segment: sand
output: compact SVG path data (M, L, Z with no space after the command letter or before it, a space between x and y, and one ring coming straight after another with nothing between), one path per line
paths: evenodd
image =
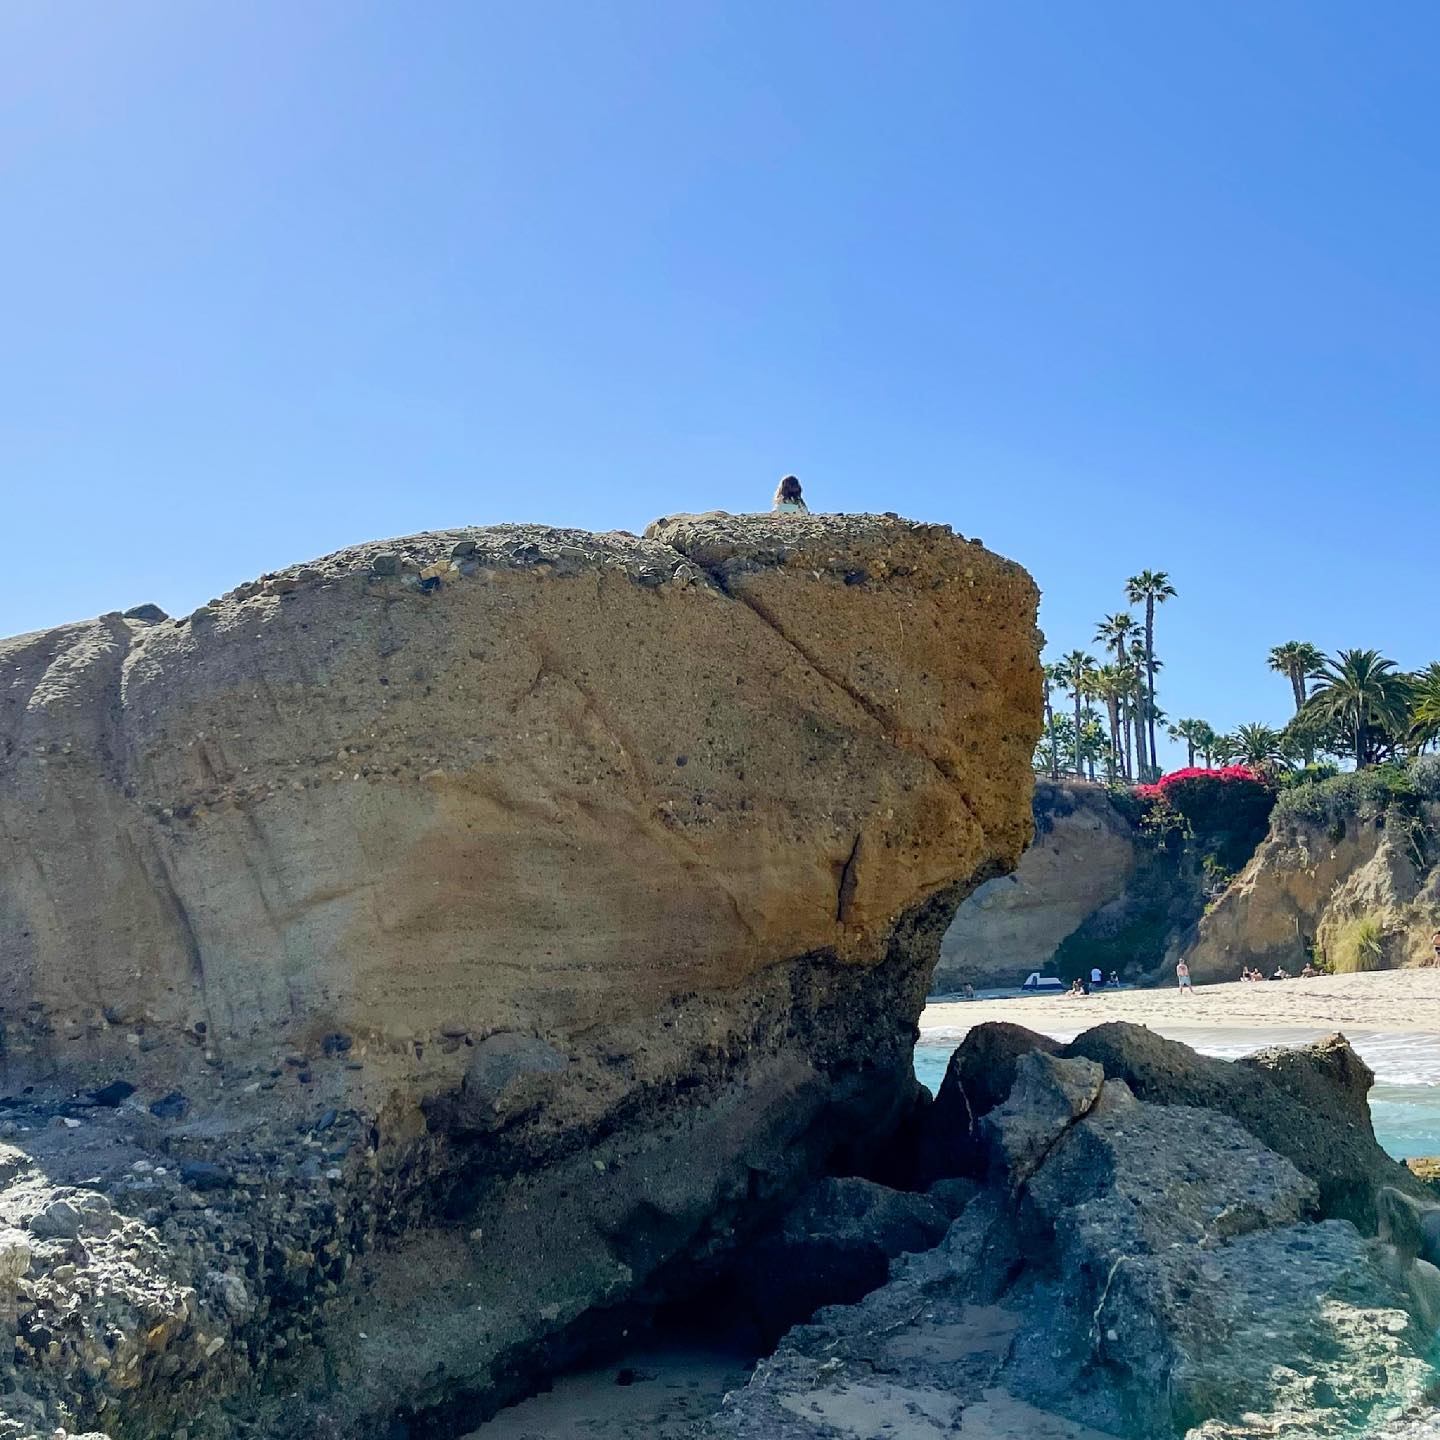
M708 1349L698 1345L681 1345L638 1351L618 1361L557 1377L551 1389L500 1413L463 1440L641 1440L680 1440L692 1434L696 1423L717 1411L726 1391L743 1386L749 1380L749 1363L732 1350ZM623 1370L632 1384L616 1383Z
M1087 997L1036 996L968 1001L932 1001L921 1015L922 1041L956 1037L981 1021L1010 1021L1049 1033L1074 1032L1109 1021L1127 1021L1166 1031L1193 1027L1268 1030L1361 1031L1375 1033L1440 1033L1440 969L1428 968L1250 984L1238 982L1197 986L1190 995L1173 988L1099 991Z

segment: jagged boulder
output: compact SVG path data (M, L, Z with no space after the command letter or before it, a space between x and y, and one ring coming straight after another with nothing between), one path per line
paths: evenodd
M982 1178L990 1160L980 1129L981 1120L1009 1096L1021 1061L1030 1053L1055 1054L1062 1048L1048 1037L1007 1022L986 1022L971 1028L953 1052L934 1103L920 1112L915 1121L916 1166L921 1184L952 1177Z
M1076 1120L1086 1114L1099 1098L1104 1078L1102 1066L1085 1059L1061 1059L1038 1049L1018 1058L1014 1082L1005 1100L980 1119L980 1130L990 1154L992 1172L1003 1175L1012 1186L1021 1186L1029 1179Z
M1123 1079L1138 1098L1150 1103L1210 1109L1235 1119L1261 1142L1291 1161L1317 1184L1322 1214L1352 1221L1366 1234L1375 1234L1378 1225L1377 1192L1387 1185L1413 1195L1423 1193L1415 1176L1383 1151L1375 1140L1368 1110L1357 1102L1374 1077L1339 1035L1283 1056L1267 1052L1239 1064L1205 1056L1140 1026L1117 1022L1091 1028L1060 1053L1100 1062L1108 1078Z
M1318 1220L1318 1184L1227 1114L1190 1106L1141 1103L1123 1080L1106 1079L1097 1098L1053 1138L1037 1168L1018 1186L995 1182L974 1198L935 1249L896 1260L889 1282L852 1307L831 1307L791 1332L743 1391L731 1394L705 1434L713 1440L825 1440L901 1434L932 1440L951 1434L1047 1436L1055 1440L1233 1440L1283 1432L1319 1440L1370 1432L1371 1423L1422 1397L1436 1374L1429 1361L1440 1274L1341 1219ZM1057 1116L1053 1088L1035 1078L1076 1063L1031 1051L1019 1063L1017 1084L992 1119L1034 1097L1036 1130L1052 1133Z

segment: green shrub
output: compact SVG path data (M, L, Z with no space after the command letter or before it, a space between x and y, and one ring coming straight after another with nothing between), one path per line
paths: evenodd
M1305 781L1282 787L1275 809L1276 817L1343 827L1345 820L1364 814L1377 814L1393 808L1414 810L1420 801L1440 798L1440 756L1424 756L1403 764L1391 763L1339 774L1326 779Z
M1363 915L1350 920L1341 926L1327 952L1328 967L1333 974L1352 974L1373 971L1382 967L1384 930L1381 923L1374 915Z

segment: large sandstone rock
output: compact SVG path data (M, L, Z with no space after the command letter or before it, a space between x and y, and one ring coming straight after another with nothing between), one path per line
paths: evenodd
M311 1134L309 1158L275 1176L276 1188L336 1184L347 1195L283 1254L343 1256L359 1237L389 1249L359 1296L341 1267L285 1292L291 1309L330 1297L326 1359L284 1389L320 1397L331 1427L349 1436L390 1407L422 1431L462 1395L474 1416L569 1346L598 1308L663 1298L692 1259L720 1254L828 1164L864 1165L912 1103L914 1029L945 925L971 887L1014 866L1030 834L1030 759L1040 714L1034 586L1021 569L944 528L879 517L710 517L660 521L644 538L518 527L436 533L340 553L242 586L181 620L118 614L0 643L0 1078L41 1094L134 1085L112 1122L147 1126L185 1163L216 1167L206 1202L251 1228L245 1283L264 1312L277 1262L260 1214L226 1189L227 1153L257 1156L262 1132ZM182 1404L143 1345L133 1370L70 1394L79 1421L104 1415L170 1433ZM245 1331L222 1310L200 1318L223 1359L189 1372L183 1405L263 1371L274 1322ZM361 1138L332 1163L324 1139L337 1112ZM267 1424L321 1434L313 1414L279 1403ZM56 1394L66 1393L64 1365L44 1372Z
M1013 865L1028 836L1029 749L1036 727L1035 591L1024 571L941 528L875 518L702 518L661 523L647 540L517 527L448 532L344 552L236 591L182 621L157 625L111 615L0 644L0 988L12 1067L66 1048L66 1028L88 1031L85 1053L127 1054L143 1077L154 1049L126 1050L127 1032L164 1045L203 1023L206 1047L227 1060L337 1030L408 1051L463 1029L572 1032L647 1014L695 991L737 984L779 959L825 951L862 966L882 958L896 918L957 881L967 887ZM418 1083L465 1068L424 1063ZM376 574L381 554L402 573Z
M961 905L943 940L935 981L936 992L957 991L968 983L977 988L1019 985L1032 970L1048 973L1058 948L1086 919L1121 897L1136 867L1138 838L1133 825L1114 808L1104 787L1074 780L1053 781L1037 779L1034 803L1036 838L1013 873L987 882Z

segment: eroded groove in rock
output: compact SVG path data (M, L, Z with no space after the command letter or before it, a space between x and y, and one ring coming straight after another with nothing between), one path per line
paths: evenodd
M0 644L0 1051L10 1143L41 1158L0 1189L0 1236L16 1234L0 1321L16 1339L15 1403L40 1435L104 1421L130 1435L220 1433L216 1396L267 1434L381 1434L391 1413L438 1416L513 1393L610 1315L664 1299L827 1168L864 1166L912 1105L911 1043L942 931L970 887L1013 866L1029 836L1030 756L1040 726L1035 591L1024 571L944 529L885 517L703 517L665 521L647 539L525 527L440 532L349 550L242 586L181 620L116 615ZM709 582L721 569L742 607Z

